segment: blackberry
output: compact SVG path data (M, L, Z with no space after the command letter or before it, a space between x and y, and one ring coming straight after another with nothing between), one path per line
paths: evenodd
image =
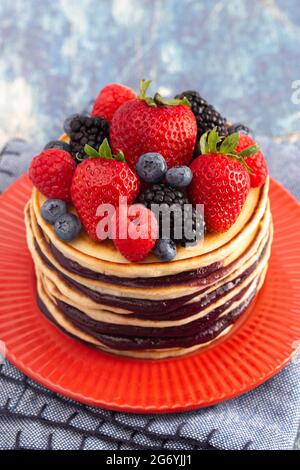
M211 105L203 98L200 95L197 91L187 90L176 96L176 98L181 98L186 97L190 101L191 105L191 109L196 118L197 124L198 133L197 140L201 137L201 135L210 130L216 128L219 135L227 136L226 118L222 117L220 113Z
M203 236L204 221L202 215L196 212L183 192L169 186L162 184L154 184L139 195L137 202L142 204L149 209L153 210L157 218L159 227L159 238L164 239L169 238L177 244L184 246L193 244ZM170 227L167 227L165 222L167 212L170 216Z
M247 126L241 123L234 123L236 124L232 124L228 129L228 134L231 134L237 132L245 134L250 135L254 138L254 132Z
M84 149L85 144L87 144L94 148L98 150L99 147L104 139L108 137L109 130L109 126L107 121L103 117L98 117L94 118L82 115L76 115L70 123L70 141L71 149L73 156L77 159L83 158L85 154Z

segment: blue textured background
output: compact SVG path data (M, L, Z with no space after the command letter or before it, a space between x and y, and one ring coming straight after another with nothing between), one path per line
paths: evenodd
M196 89L232 121L242 121L254 129L268 158L271 172L299 198L300 105L292 102L293 82L300 79L300 0L0 0L0 149L7 140L17 136L34 142L31 147L15 139L6 149L0 162L6 171L2 171L1 189L14 179L16 168L20 173L25 170L35 149L60 134L64 117L83 108L105 83L118 81L136 88L140 77L151 78L163 94L172 95L185 89ZM147 431L145 443L142 438L143 424L139 429L137 417L130 415L124 416L99 410L95 412L76 404L78 411L71 410L66 424L55 421L62 420L69 407L63 400L29 381L12 367L6 377L1 370L0 405L1 448L22 445L38 448L82 445L87 448L129 448L127 441L147 445L163 447L167 440L159 438L162 417L158 418ZM272 404L278 402L267 415L282 413L281 404L291 408L287 418L280 422L279 439L272 433L274 445L280 448L287 439L286 427L296 427L298 416L297 401L291 393L288 401L271 395ZM203 422L200 412L192 412L186 430L180 425L182 436L176 436L182 442L194 429L201 435ZM247 409L243 396L241 405L248 427L252 425L245 410L257 411L257 416L262 417L262 400L257 398L255 409L251 398ZM10 157L21 152L16 146L23 147L23 166ZM281 380L273 385L274 396L284 382L280 375L272 381ZM297 393L291 376L287 381L292 392ZM220 447L231 445L228 435ZM224 404L231 411L232 401ZM15 166L7 171L7 163ZM226 425L227 434L231 432L231 427ZM263 386L272 388L271 381ZM166 448L173 449L171 440ZM170 414L170 421L178 418ZM279 145L289 140L289 145Z
M39 145L58 135L65 115L80 109L107 82L120 81L136 88L140 77L152 78L169 95L187 88L196 88L231 120L243 120L258 133L283 138L292 133L296 139L300 121L300 104L292 104L292 82L300 78L300 15L299 0L105 0L0 0L0 145L13 136L35 139Z

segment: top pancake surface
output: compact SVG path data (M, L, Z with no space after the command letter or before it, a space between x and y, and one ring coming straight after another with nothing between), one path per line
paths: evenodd
M257 220L257 224L263 215L266 206L268 193L268 181L261 189L257 188L251 189L243 208L235 224L227 231L223 233L206 233L204 241L200 241L196 246L183 248L179 246L177 251L177 255L173 262L200 256L216 250L231 241L247 225L251 218ZM67 244L74 252L80 252L97 259L114 263L132 264L122 256L115 248L111 241L99 242L99 243L92 241L84 231L73 242L61 242L56 236L52 226L46 223L40 215L40 209L46 198L34 187L32 195L32 200L35 214L38 222L41 228L55 246L60 249ZM155 256L149 255L144 261L138 264L150 264L155 263L160 264Z

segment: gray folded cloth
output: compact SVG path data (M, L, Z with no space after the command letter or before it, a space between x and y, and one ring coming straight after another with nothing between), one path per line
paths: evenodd
M41 449L95 449L118 450L144 449L177 450L208 449L289 449L300 447L298 432L300 417L300 360L298 355L282 372L259 387L241 396L208 408L183 413L142 415L109 411L77 403L46 389L25 376L6 360L0 370L0 449L24 448ZM277 144L264 136L257 139L268 159L271 174L284 185L299 199L300 195L300 144ZM14 179L25 171L29 164L31 158L38 150L22 140L13 140L5 146L0 155L0 191L4 190Z

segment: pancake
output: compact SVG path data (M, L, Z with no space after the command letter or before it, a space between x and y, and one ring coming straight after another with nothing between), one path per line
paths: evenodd
M57 238L51 225L46 223L39 213L45 197L35 189L25 209L25 221L28 246L34 262L37 279L37 300L42 312L54 325L67 334L105 352L137 358L158 359L183 355L208 346L231 331L235 323L247 310L262 286L267 270L273 235L273 227L268 196L269 184L268 178L262 189L251 189L243 208L235 224L225 233L214 234L208 233L197 245L185 248L178 247L177 256L170 262L161 262L152 254L141 263L130 263L118 252L110 241L96 243L89 239L84 230L73 242L64 242Z
M54 247L67 258L76 262L82 266L107 276L111 275L118 277L139 278L156 277L170 275L209 265L224 259L228 254L238 250L242 250L251 243L257 229L257 225L265 212L268 200L269 179L261 189L251 189L240 215L236 222L227 232L216 234L206 234L204 241L193 247L179 247L177 256L173 261L166 263L160 262L152 255L147 257L142 263L129 263L115 248L111 241L97 243L91 240L84 231L78 238L71 242L63 242L57 238L51 225L46 223L41 216L40 211L41 206L46 198L34 188L31 199L34 214L38 225Z
M252 244L242 254L238 259L233 261L221 271L212 273L198 281L193 280L181 285L162 286L153 288L144 289L144 285L140 288L126 286L122 286L122 290L118 285L111 283L109 277L107 282L97 279L87 278L72 271L68 270L57 261L50 250L49 245L38 226L33 212L29 205L26 211L26 215L25 219L27 228L27 235L28 243L30 250L35 239L40 252L50 263L57 270L78 283L103 294L119 297L129 297L151 299L165 300L178 297L196 292L203 288L215 283L233 271L240 265L246 262L249 258L255 254L259 245L268 232L271 217L268 205L262 219L259 222L256 228L255 238L252 240ZM235 258L239 252L235 252L235 255L230 254L229 259ZM222 269L226 260L219 264Z
M137 296L134 299L133 303L131 298L123 299L123 305L128 307L126 310L115 307L117 296L103 295L86 286L82 290L83 284L78 282L74 284L74 280L70 276L70 274L61 276L61 272L45 258L37 249L31 238L28 242L36 265L49 278L63 291L68 293L65 295L73 297L77 294L76 301L92 307L96 307L100 304L104 309L107 304L114 312L127 314L131 312L139 313L139 304ZM196 302L200 300L204 293L207 295L217 289L243 275L244 272L250 269L254 266L265 247L270 234L267 232L262 238L258 238L256 245L254 246L255 250L251 250L247 257L240 266L236 265L235 269L217 283L214 282L211 286L206 282L205 287L201 289L197 288L193 295L187 296L179 297L179 307L188 302ZM156 300L149 301L146 305L142 302L140 310L145 308L151 314L156 311L163 315L168 311L172 311L176 306L176 302L169 305L164 297L164 311L161 310L161 303ZM157 299L157 289L152 289L154 298ZM178 289L175 287L172 295L178 294ZM130 294L136 295L137 289ZM143 295L144 289L139 294ZM27 232L29 238L29 229Z
M155 348L140 350L132 350L115 348L106 344L83 330L72 323L59 309L51 297L46 295L41 279L38 277L38 300L40 308L47 318L64 332L74 338L79 339L106 352L115 354L128 356L134 358L160 359L168 357L175 357L191 353L200 348L206 347L216 340L229 333L233 326L233 323L227 325L224 323L214 338L192 346L186 347L181 347ZM244 298L244 303L240 305L240 309L235 312L236 320L246 311L251 302L262 286L265 276L267 268L266 267L258 282L256 289L252 292L248 292L248 297Z
M218 296L213 297L211 302L207 302L204 306L199 301L190 302L184 305L195 309L187 313L184 317L180 319L176 316L166 319L163 318L152 320L136 314L126 315L111 310L110 307L105 307L95 304L92 308L85 303L86 298L85 295L80 303L74 295L76 291L74 289L70 291L71 296L64 295L61 290L61 283L55 283L45 275L43 271L38 270L38 274L43 278L44 285L49 295L62 302L80 310L84 314L91 319L98 322L131 327L135 326L141 328L155 328L159 329L164 328L164 334L168 334L168 328L183 326L202 318L211 313L216 309L231 302L256 279L259 277L266 266L268 261L271 242L270 240L262 258L254 270L237 284L231 283L234 287ZM184 310L184 306L180 306L180 311ZM130 334L129 330L126 334Z

